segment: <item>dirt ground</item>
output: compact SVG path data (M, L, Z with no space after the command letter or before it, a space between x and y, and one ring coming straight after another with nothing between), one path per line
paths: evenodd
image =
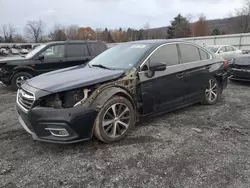
M95 187L138 187L153 188L157 187L172 188L215 188L219 187L238 188L250 188L250 84L236 83L230 82L221 99L215 106L209 106L195 105L170 113L153 118L137 125L127 138L117 143L108 145L102 143L95 139L86 142L70 145L55 145L36 142L19 125L15 109L15 92L4 86L0 86L0 187L50 187Z

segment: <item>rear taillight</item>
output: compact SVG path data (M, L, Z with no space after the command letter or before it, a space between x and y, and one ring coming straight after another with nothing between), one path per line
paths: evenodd
M224 68L227 68L228 66L228 60L224 60L223 64Z

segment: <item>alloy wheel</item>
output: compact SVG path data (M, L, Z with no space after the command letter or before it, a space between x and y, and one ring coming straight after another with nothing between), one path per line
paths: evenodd
M209 102L215 102L213 101L217 100L218 96L218 86L216 82L212 79L210 79L209 82L209 84L207 88L206 89L205 93L206 97Z
M17 87L20 87L23 83L29 79L29 78L25 76L21 76L16 79L16 83Z
M105 115L104 113L102 124L104 132L108 137L115 138L119 137L125 133L128 128L130 124L131 118L131 114L130 110L126 104L120 103L116 103L106 110Z

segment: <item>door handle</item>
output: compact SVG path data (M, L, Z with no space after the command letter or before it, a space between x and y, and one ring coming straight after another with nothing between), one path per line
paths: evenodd
M175 76L178 78L182 78L184 76L184 72L180 73Z
M211 65L209 65L205 66L206 69L210 69L211 67Z

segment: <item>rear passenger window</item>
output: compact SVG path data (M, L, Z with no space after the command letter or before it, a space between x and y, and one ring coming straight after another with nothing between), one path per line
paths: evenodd
M208 53L200 49L199 48L200 52L201 60L205 60L210 58Z
M74 57L82 57L89 56L89 54L86 44L68 44L67 47L67 57L71 58Z
M93 56L96 56L100 54L106 50L108 48L104 45L106 44L102 44L98 43L100 44L96 43L89 43L88 45L90 49L90 51L91 51Z
M161 47L154 52L150 58L150 64L153 65L155 63L162 63L162 62L167 64L167 66L169 66L179 64L179 58L178 54L177 47L176 45L166 45Z
M198 48L192 45L184 44L179 44L179 46L181 54L182 59L182 63L187 63L191 62L200 61L201 59L200 55L199 50Z

